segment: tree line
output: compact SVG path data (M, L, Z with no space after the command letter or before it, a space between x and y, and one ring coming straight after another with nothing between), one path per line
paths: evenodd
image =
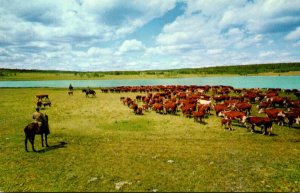
M67 74L73 74L80 77L97 78L102 77L106 75L138 75L142 74L151 75L167 75L190 74L197 74L201 75L212 74L234 74L243 75L263 73L269 72L280 73L294 71L300 71L300 63L273 63L271 64L256 64L242 65L222 66L195 68L170 69L162 70L155 70L133 71L102 71L88 72L70 71L48 70L24 69L12 69L0 68L0 76L16 76L17 73L28 73L26 72L35 73L46 73Z

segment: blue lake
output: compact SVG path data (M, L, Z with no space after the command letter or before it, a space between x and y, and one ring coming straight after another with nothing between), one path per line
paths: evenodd
M190 78L184 78L162 79L149 79L127 80L58 80L36 81L0 81L0 87L39 87L62 88L68 88L69 84L72 84L74 88L79 87L105 87L128 86L135 86L170 85L228 85L232 86L236 88L272 88L295 89L300 89L300 76L235 76L233 77L212 77Z

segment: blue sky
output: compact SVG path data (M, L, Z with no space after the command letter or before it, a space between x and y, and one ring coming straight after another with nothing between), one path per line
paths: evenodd
M212 1L204 0L101 0L27 0L21 3L17 0L0 0L0 68L40 69L90 71L137 70L187 68L196 68L213 66L289 62L300 62L300 0L216 0Z

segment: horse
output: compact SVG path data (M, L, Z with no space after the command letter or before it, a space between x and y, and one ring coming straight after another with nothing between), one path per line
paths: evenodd
M89 94L93 95L95 98L96 92L94 90L90 89L84 89L81 91L86 93L86 96L87 98Z
M44 142L43 135L45 135L46 148L47 147L49 147L47 140L47 135L51 133L50 132L48 122L48 117L46 114L44 117L44 121L43 119L41 127L40 129L38 123L34 122L33 123L29 123L24 129L25 137L25 149L28 153L27 145L27 141L29 140L32 146L32 149L35 153L36 151L34 147L34 143L35 135L41 135L42 147L44 147Z

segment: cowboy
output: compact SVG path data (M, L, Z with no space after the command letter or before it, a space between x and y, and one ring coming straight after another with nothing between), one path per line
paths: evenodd
M33 113L33 118L35 123L38 123L39 129L40 131L42 124L43 119L44 121L44 117L43 113L41 113L39 108L36 108L36 112Z
M73 91L73 87L70 83L69 88L70 89L68 90Z

